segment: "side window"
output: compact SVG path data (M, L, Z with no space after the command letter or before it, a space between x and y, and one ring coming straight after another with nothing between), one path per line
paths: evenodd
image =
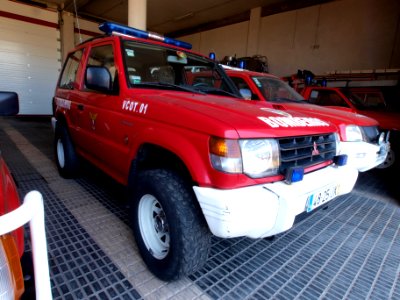
M76 76L80 61L81 61L83 50L79 50L69 55L65 64L65 67L61 76L60 83L59 81L59 86L60 88L69 89L73 89L76 82Z
M252 93L251 100L259 100L259 97L251 91L250 87L249 86L245 80L239 77L231 77L232 80L239 91L241 90L239 89L246 89L250 90Z
M109 45L105 45L94 47L91 49L88 61L88 66L102 67L106 69L106 70L109 74L111 78L110 88L111 87L115 87L117 82L116 77L116 69L114 60L114 56L113 47L110 43Z
M315 103L319 105L326 106L337 106L348 107L347 103L335 92L333 91L324 91L320 90L316 99Z
M385 107L385 102L383 98L379 93L367 92L362 92L358 93L353 93L353 95L357 96L362 102L364 106L369 107Z

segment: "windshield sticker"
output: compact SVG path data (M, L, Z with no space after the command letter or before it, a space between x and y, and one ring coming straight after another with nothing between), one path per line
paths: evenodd
M129 80L131 84L137 84L141 83L141 76L135 75L129 75Z
M141 114L147 114L148 104L143 103L135 101L128 100L124 100L122 104L122 108L123 110Z
M258 117L258 120L259 119L267 124L271 127L273 128L284 127L310 127L329 126L329 123L328 123L317 118L297 117Z
M56 97L56 105L59 107L64 108L70 110L71 106L71 101L64 99Z
M127 56L130 57L135 57L135 53L133 49L126 49L125 51Z
M258 87L261 88L262 86L262 85L258 79L257 78L253 78L253 80Z
M176 53L179 58L182 59L186 59L187 57L186 53L182 51L177 51Z

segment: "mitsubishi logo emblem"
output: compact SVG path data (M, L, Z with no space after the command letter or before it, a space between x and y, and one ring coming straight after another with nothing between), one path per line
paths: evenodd
M320 153L317 147L317 145L315 141L313 144L312 156L317 155L321 154Z

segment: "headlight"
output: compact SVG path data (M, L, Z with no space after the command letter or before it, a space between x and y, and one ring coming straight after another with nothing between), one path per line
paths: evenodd
M259 178L278 174L278 170L280 162L279 151L277 141L273 139L257 139L231 140L212 137L210 140L210 155L212 166L217 170L229 173L243 173L253 178Z
M347 125L345 129L346 137L346 141L349 142L363 141L363 135L361 130L359 126L353 125Z
M276 175L278 171L279 165L279 152L278 145L276 140L270 139L249 139L247 140L240 140L240 145L242 153L243 165L243 172L249 176L253 178L258 178L267 176Z

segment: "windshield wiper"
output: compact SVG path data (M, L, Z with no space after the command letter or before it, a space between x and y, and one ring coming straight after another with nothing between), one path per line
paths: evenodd
M218 88L210 87L198 87L197 90L198 90L205 93L210 94L220 95L224 95L236 98L240 98L235 94Z
M298 100L292 99L281 97L277 97L270 99L267 101L274 102L288 102L297 103L306 104L307 101L303 100Z
M166 82L140 82L142 83L132 84L132 87L143 87L162 88L166 88L174 90L179 90L188 92L192 93L205 94L205 93L189 86L185 86L173 84Z

